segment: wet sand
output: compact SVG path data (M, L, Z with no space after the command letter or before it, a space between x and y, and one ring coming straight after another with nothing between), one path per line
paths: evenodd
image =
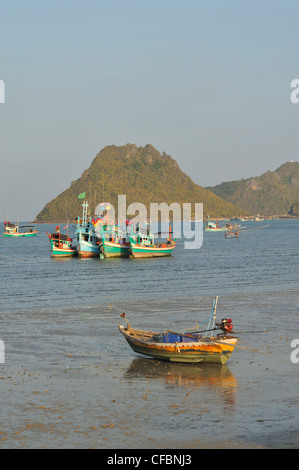
M1 419L0 448L69 448L136 449L267 448L299 448L298 415L298 367L289 361L289 331L281 331L279 338L271 333L250 338L249 342L242 341L225 366L173 364L146 358L133 353L117 329L122 304L111 304L69 312L48 312L46 319L44 312L22 312L9 314L11 328L6 328L6 362L0 366ZM161 301L137 302L131 309L131 324L141 320L139 311L142 306L149 328L157 322L157 313L160 309ZM192 311L197 299L190 299L183 304ZM276 300L272 292L268 297L267 311ZM254 300L261 304L262 296ZM287 303L291 302L291 291Z

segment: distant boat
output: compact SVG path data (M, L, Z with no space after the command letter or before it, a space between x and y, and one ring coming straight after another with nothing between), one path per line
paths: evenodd
M137 329L133 329L126 319L124 313L120 316L125 319L127 326L119 324L118 328L134 352L161 360L173 362L190 363L204 363L225 364L231 355L238 340L231 333L233 327L230 319L223 319L220 325L207 330L222 329L222 334L207 337L205 333L199 332L201 334L191 333L177 333L168 330L164 332L157 332Z
M14 238L23 237L31 237L35 236L39 232L35 229L35 225L29 225L19 226L19 224L18 223L14 224L10 222L8 222L4 221L4 229L3 236L6 237L16 237Z
M84 258L96 257L99 256L99 246L100 240L95 232L93 224L91 218L88 213L88 203L86 199L82 205L83 209L83 213L82 218L78 217L77 219L76 234L76 244L78 255L79 257Z
M46 232L49 237L52 255L55 258L68 257L72 257L77 255L76 245L73 244L73 239L68 236L68 234L64 234L60 233L60 228L59 226L55 228L56 232L50 234Z
M218 221L218 219L216 223L210 221L209 215L208 218L206 222L205 223L205 231L208 232L218 232L227 231L227 226L219 226Z
M160 257L171 256L177 243L171 237L171 233L169 233L169 236L166 242L162 243L156 243L154 235L147 230L146 233L142 232L140 224L134 230L129 236L130 240L130 253L133 258L145 258Z
M257 216L252 220L257 221L263 221L266 219L262 218L261 218Z
M225 234L225 238L238 238L239 234L238 228L236 224L234 232L233 227L230 223Z
M225 234L225 238L238 238L239 236L239 232L237 231L233 232L226 232Z

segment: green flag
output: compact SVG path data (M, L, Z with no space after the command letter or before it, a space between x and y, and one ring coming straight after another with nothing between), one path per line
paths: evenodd
M81 192L78 196L78 199L85 199L86 194L84 191L82 194Z

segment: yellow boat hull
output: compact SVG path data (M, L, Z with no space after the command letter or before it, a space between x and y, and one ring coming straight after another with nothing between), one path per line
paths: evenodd
M171 343L159 342L152 339L155 333L141 330L129 330L119 324L119 330L123 335L132 349L137 353L165 361L185 363L204 363L225 364L230 357L238 340L232 337L228 338L224 337L223 339L215 338L200 338L199 341L177 342Z

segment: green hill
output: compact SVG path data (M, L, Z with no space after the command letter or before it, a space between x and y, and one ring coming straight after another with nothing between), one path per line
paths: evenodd
M228 217L246 215L246 211L218 197L209 191L195 184L179 167L176 161L170 156L164 153L160 154L151 144L144 147L138 147L132 143L122 146L107 146L98 153L87 170L85 170L80 178L72 182L69 188L48 203L36 217L36 222L73 220L82 213L82 201L78 200L78 194L85 192L90 206L90 211L93 216L97 204L103 201L109 201L117 211L118 195L126 195L127 206L135 201L145 204L148 209L150 203L191 203L194 210L194 202L204 203L204 216L208 213L212 217Z
M252 214L271 215L283 215L288 213L298 200L299 186L299 162L287 162L282 165L276 170L272 172L268 171L260 176L228 182L224 182L216 186L205 188L227 201L237 205Z

